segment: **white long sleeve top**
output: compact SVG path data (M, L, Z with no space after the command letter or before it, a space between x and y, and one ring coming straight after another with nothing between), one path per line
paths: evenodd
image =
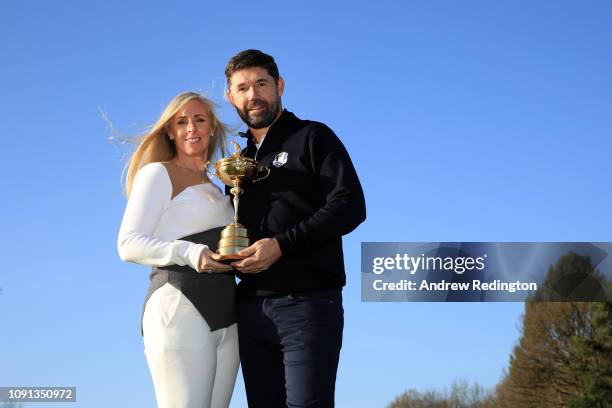
M151 266L186 265L198 271L199 261L202 250L208 246L177 239L231 223L233 216L233 210L228 196L223 195L220 189L212 183L206 183L189 186L172 198L172 183L166 167L161 163L149 163L141 168L135 177L118 236L118 252L122 260Z

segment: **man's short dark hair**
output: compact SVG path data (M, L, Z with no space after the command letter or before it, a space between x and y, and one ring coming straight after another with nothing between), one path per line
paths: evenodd
M270 76L274 79L275 82L278 86L279 73L278 68L273 58L273 57L258 50L253 49L249 49L240 52L230 59L225 69L225 72L228 88L230 87L230 79L233 74L238 71L246 68L259 67L265 69Z

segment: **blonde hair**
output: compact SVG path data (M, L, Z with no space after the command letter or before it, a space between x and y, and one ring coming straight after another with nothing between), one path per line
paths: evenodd
M129 161L126 169L125 188L126 196L130 194L135 176L140 169L147 164L154 162L161 162L170 160L177 155L175 144L169 137L168 133L169 123L176 113L189 101L198 100L209 110L213 128L213 134L209 142L207 159L211 160L218 154L222 155L226 154L226 139L229 128L219 120L214 110L215 104L210 100L198 93L192 92L185 92L176 96L167 106L157 121L149 130L140 137L140 142Z

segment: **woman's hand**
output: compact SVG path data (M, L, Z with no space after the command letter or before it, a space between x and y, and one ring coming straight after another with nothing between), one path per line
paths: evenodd
M198 271L201 273L219 273L231 271L233 268L229 265L218 262L222 257L222 256L213 252L209 248L205 248L202 252L200 258Z

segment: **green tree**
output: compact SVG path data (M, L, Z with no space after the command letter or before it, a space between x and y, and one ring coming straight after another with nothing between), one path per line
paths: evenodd
M572 338L575 352L570 368L574 375L581 379L582 387L581 394L570 398L569 407L574 408L599 408L612 407L612 303L608 302L594 303L591 309L591 329L588 336Z
M584 291L574 291L575 286L587 282L581 289L606 291L606 281L592 266L589 259L572 252L560 259L555 266L550 268L546 279L540 291L525 303L522 335L510 358L509 373L497 389L498 406L503 408L528 407L609 407L610 333L612 322L608 303L584 302L554 302L549 300L586 295Z
M570 252L561 258L554 267L551 266L544 281L533 298L529 300L536 301L571 301L580 302L607 301L610 293L606 293L606 280L604 276L592 266L590 258L579 255L573 252Z

